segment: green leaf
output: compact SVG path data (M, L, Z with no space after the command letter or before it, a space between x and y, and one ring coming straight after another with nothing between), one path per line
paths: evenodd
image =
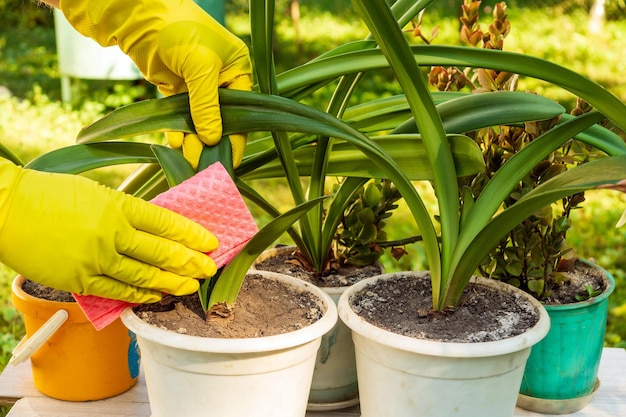
M198 170L204 169L217 162L221 164L232 177L234 177L234 171L232 153L232 147L229 136L227 136L222 138L218 144L214 146L205 146L202 151L199 162Z
M22 166L24 165L24 162L14 153L7 147L1 143L0 144L0 157L7 159L15 164L15 165Z
M286 231L289 227L314 206L321 203L324 199L324 197L308 201L292 209L273 220L265 226L256 234L252 238L224 269L221 274L215 285L207 303L208 309L218 303L224 303L231 307L235 302L239 291L248 270L258 256Z
M543 293L544 289L545 281L542 279L532 279L528 281L528 289L535 294L540 295Z
M190 133L195 133L189 109L189 100L187 92L165 98L147 100L130 104L117 109L81 130L77 137L77 143L88 143L134 136L155 132L178 131Z
M430 232L433 227L430 218L424 218L421 214L415 218L423 234L433 286L433 305L441 308L441 298L449 284L447 280L447 270L458 235L459 219L459 211L458 188L454 163L451 150L438 112L430 94L426 78L420 70L404 35L387 4L378 0L353 0L354 7L367 25L393 70L408 100L412 113L423 139L430 165L433 170L433 186L438 199L438 204L441 227L441 250L438 242Z
M440 113L446 133L463 133L490 126L509 125L518 123L550 119L565 112L565 108L554 101L538 95L522 92L499 91L471 94L451 99L436 106ZM413 119L394 129L394 133L406 133L418 131Z
M167 191L169 187L166 180L165 175L161 167L158 163L155 163L141 166L126 178L122 184L117 188L119 190L146 200L150 200L163 192Z
M325 263L330 255L330 250L333 239L341 221L342 217L350 202L357 194L359 190L368 180L368 178L348 177L343 182L333 197L327 211L326 220L323 226L321 239L319 247L313 249L319 249L321 255L321 262Z
M506 265L506 271L510 274L514 276L520 276L520 275L522 271L522 266L521 262L511 262Z
M31 169L43 171L76 174L95 169L112 165L138 163L155 163L156 159L150 148L151 144L130 142L108 142L104 143L84 144L73 145L57 149L46 153L30 161L25 167Z
M383 197L382 193L375 184L372 183L367 186L364 191L364 197L363 199L367 206L371 208L376 207L380 201Z
M414 134L382 135L371 139L385 151L411 180L428 180L433 178L433 173L421 137ZM369 178L386 178L385 172L360 150L349 142L334 142L329 158L326 175L333 176L359 176ZM463 176L473 175L484 170L484 161L481 151L475 141L465 136L453 135L448 138L452 151L457 174ZM241 174L244 179L255 179L281 177L285 174L277 160L261 164L255 169L250 169L245 173ZM314 155L317 150L316 145L298 147L293 153L301 176L311 175Z
M483 190L473 205L472 209L464 217L461 234L455 254L454 261L458 262L464 256L464 251L467 246L489 221L515 186L535 165L577 133L602 120L602 115L595 112L591 112L557 126L534 140L528 145L517 153L499 169ZM534 212L528 212L525 218Z
M196 172L184 157L181 152L167 147L156 145L152 145L152 150L157 157L167 179L169 186L173 187L192 177Z
M617 124L621 129L626 130L626 104L603 87L582 75L552 62L527 55L499 50L430 44L432 45L411 45L412 56L418 65L427 67L434 66L449 66L483 68L509 72L531 77L549 82L579 96ZM292 89L299 89L302 85L323 80L334 79L351 73L371 71L389 67L389 64L382 54L382 50L372 49L365 49L311 62L279 75L278 84L282 95Z

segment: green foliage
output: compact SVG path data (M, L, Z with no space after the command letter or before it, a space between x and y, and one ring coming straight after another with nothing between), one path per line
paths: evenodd
M559 271L569 263L560 261L571 253L566 243L566 235L570 227L569 216L584 200L584 195L580 193L564 197L559 204L550 205L533 213L510 231L488 255L478 268L486 276L503 281L520 288L542 300L550 297L553 289L563 284L563 275ZM485 163L485 170L476 176L462 178L459 183L462 192L476 197L480 195L499 169L508 161L533 141L556 126L560 121L560 116L548 120L528 121L520 126L493 126L469 133L480 146ZM514 186L503 202L502 208L510 207L535 188L571 168L598 157L591 146L571 139L547 155ZM509 91L516 90L519 76L515 73L477 68L433 67L429 75L429 82L440 91L460 91L465 89L475 93L487 91ZM512 26L505 11L506 7L504 3L497 4L494 10L486 32L480 29L481 1L468 1L464 3L460 37L461 41L476 48L503 50L505 38L511 34ZM573 115L581 115L593 109L579 98ZM580 297L589 297L584 292Z
M52 15L47 7L39 6L37 1L31 0L24 0L20 1L6 0L0 0L0 13L3 18L3 26L17 27L32 29L36 27L53 27L53 22Z
M60 82L56 63L52 14L35 6L33 2L0 1L4 24L0 32L0 82L17 96L0 100L0 140L27 161L50 150L73 143L80 127L93 121L105 112L102 104L86 97L84 106L72 109L59 104ZM619 20L607 21L603 33L593 37L585 35L587 13L580 5L572 8L573 14L565 14L557 6L566 2L556 0L549 2L515 0L509 3L509 18L516 31L506 39L509 50L522 52L562 64L581 74L591 76L624 101L626 97L620 76L623 66L624 37L617 36L625 30L624 12L620 11ZM572 212L568 242L580 256L595 259L613 274L618 283L611 299L606 345L626 347L626 228L615 229L614 225L621 214L624 201L617 196L587 192L584 207ZM303 63L340 43L364 38L368 32L355 16L349 1L301 0L301 49L298 49L292 19L281 9L277 9L277 67L281 73L295 63ZM437 26L440 32L432 43L453 45L458 39L458 23L457 0L439 0L429 5L423 20L423 31L429 34ZM360 88L349 98L352 105L391 95L398 85L389 74L369 72L363 76ZM396 263L387 253L381 258L388 270L427 269L426 257L423 245L410 245L405 248L409 254ZM389 237L397 239L419 233L404 202L400 201L400 206L385 229ZM283 180L271 179L249 181L252 187L269 193L282 213L293 205ZM570 109L576 101L560 88L527 77L519 77L519 90L531 89L560 102ZM249 39L248 12L239 15L229 9L227 24L245 39ZM321 108L328 102L327 95L333 88L330 84L306 99L314 107ZM47 23L33 27L18 23L25 13L45 18ZM0 281L6 300L13 271L2 271ZM0 322L3 332L15 332L15 339L21 338L19 326ZM105 180L107 184L116 185L130 170L120 173L116 170L115 179ZM256 217L268 222L271 216L252 207ZM108 171L92 171L94 179L110 175ZM425 202L430 208L437 202L429 196ZM145 140L152 143L161 143L159 136ZM494 2L483 2L483 11ZM422 196L428 194L417 184ZM34 84L41 86L38 90L33 89Z
M349 145L371 160L373 168L362 167L355 170L355 155L350 155L347 179L338 190L326 212L317 207L299 221L299 233L292 229L290 234L306 260L319 272L328 264L329 248L340 218L363 178L388 178L398 188L419 227L433 283L433 307L440 308L456 304L470 277L493 246L519 223L546 205L600 184L613 182L626 176L624 157L626 147L620 139L606 134L597 124L603 116L593 112L553 125L514 155L497 171L477 197L457 186L457 175L473 175L455 153L452 138L464 138L465 133L493 126L494 117L468 117L474 108L486 108L494 97L514 100L515 93L493 93L487 85L506 86L516 73L545 80L580 96L621 126L626 126L623 103L596 84L565 68L530 56L504 52L499 49L508 30L503 8L495 8L496 28L488 39L489 49L427 45L410 46L402 29L429 3L400 0L391 10L384 4L371 1L354 1L355 8L372 33L375 43L369 40L342 45L306 63L277 75L273 60L274 2L253 2L250 9L252 52L259 93L224 91L220 93L225 134L244 131L268 130L269 135L251 143L236 174L242 181L274 160L279 162L296 206L322 195L336 146ZM142 131L175 129L191 132L188 104L182 96L123 108L83 131L82 139L92 142L109 140ZM612 155L565 171L543 182L502 210L502 205L511 191L535 166L568 141L571 136ZM451 93L440 96L431 95L427 80L419 66L441 66L444 62L449 66L463 65L479 68L480 93L468 96ZM345 106L359 86L360 72L393 69L402 90L398 107L390 108L387 99L360 104L359 111ZM529 114L529 107L519 102L507 109L504 124L517 124L552 118L562 114L562 108L545 106L545 117ZM399 149L418 150L426 156L426 177L410 178L408 167L390 155ZM336 84L324 112L297 101L335 80ZM427 179L431 181L437 198L436 217L428 208L410 180ZM240 182L239 187L252 200L274 216L280 212L251 188ZM298 151L313 149L312 163L307 174L300 170ZM310 177L307 194L299 177L304 174ZM352 111L358 115L358 123L346 124ZM528 98L545 99L525 93Z
M412 242L388 242L387 235L385 229L387 221L398 207L397 203L401 196L394 184L387 180L374 180L360 188L352 200L348 202L347 208L343 213L340 226L335 237L339 262L360 266L369 265L379 260L383 253L385 247L404 245ZM396 247L391 250L398 259L405 253L403 249Z

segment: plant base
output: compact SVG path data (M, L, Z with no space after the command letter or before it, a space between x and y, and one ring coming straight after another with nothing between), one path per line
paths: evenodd
M536 309L540 315L539 322L525 333L502 340L476 343L457 343L426 340L405 336L384 330L366 321L355 312L350 300L359 291L371 285L374 295L379 285L386 286L386 281L394 278L398 274L386 274L366 280L354 285L344 293L339 302L339 314L342 321L351 328L355 344L362 417L378 417L383 416L406 417L420 416L437 417L448 417L455 415L490 417L504 417L513 415L524 367L532 346L545 336L549 327L549 319L541 304L530 296L511 286L490 280L476 280L477 284L498 288L503 291L513 292ZM415 279L425 279L416 273Z
M337 318L336 308L332 300L317 287L288 276L260 271L254 273L296 288L300 292L311 291L320 302L320 308L325 314L313 324L288 333L271 336L243 338L224 338L192 336L162 329L144 322L129 308L122 313L122 320L136 335L141 350L152 417L169 417L173 416L198 417L208 416L304 417L317 352L322 336L335 325Z

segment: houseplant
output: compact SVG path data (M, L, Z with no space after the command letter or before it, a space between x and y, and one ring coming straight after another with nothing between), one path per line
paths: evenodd
M623 143L594 125L606 117L621 127L626 126L624 104L598 85L575 73L546 61L523 55L496 50L430 45L409 46L401 29L430 2L398 1L390 10L384 2L355 0L355 8L372 31L373 39L343 45L308 63L279 75L274 75L271 54L273 2L251 2L253 55L260 93L221 91L225 134L249 130L273 131L272 135L250 142L242 165L236 171L236 181L243 194L272 213L278 212L245 183L246 179L288 174L292 177L309 173L307 161L324 165L326 175L391 179L401 193L419 226L428 260L432 293L431 307L435 311L458 305L473 274L490 249L512 228L537 210L560 198L624 178L625 171ZM463 134L485 127L549 119L564 113L563 107L545 98L526 93L504 92L473 94L445 93L431 94L419 67L432 65L492 68L546 80L580 96L604 114L592 112L556 125L508 161L489 182L479 197L463 191L460 201L457 177L477 173L482 167L483 161L475 142ZM109 140L150 131L167 130L193 131L188 114L188 101L184 95L123 108L81 132L81 141L72 151L97 152L116 148L123 154L112 158L118 162L139 152ZM607 153L607 157L570 169L531 191L506 210L500 210L502 201L519 180L543 158L573 136ZM361 72L392 68L402 88L401 94L349 107L348 99L358 84ZM339 80L329 106L323 112L295 101L335 80ZM491 411L492 415L511 415L529 345L517 346L513 350L522 350L522 359L518 360L512 388L505 397L513 401ZM438 204L437 217L429 211L411 181L425 179L433 181ZM463 408L462 388L443 389L449 397L435 400L436 405L456 404L467 414L490 415L484 407L476 411ZM392 404L401 403L389 397L377 401L372 391L367 390L368 404L362 404L363 416L391 413L372 411L372 404ZM394 378L365 378L391 385L394 395L403 395ZM298 203L306 200L304 192L296 186L294 194ZM424 402L429 395L418 392L407 394ZM222 274L215 288L228 282ZM86 163L95 165L93 154L85 158ZM304 218L314 222L320 217L312 214ZM490 396L489 388L479 392ZM221 295L216 295L218 300L229 300ZM290 135L276 131L300 133Z
M332 226L336 231L331 240L326 243L333 246L327 248L323 245L310 247L306 246L300 251L297 246L280 246L264 252L254 263L255 269L273 270L298 277L319 286L336 302L347 287L361 279L383 273L385 269L379 259L383 255L384 247L392 247L393 253L404 254L404 250L398 245L410 243L411 239L392 242L387 241L384 229L386 221L391 215L391 211L397 208L396 201L400 199L400 195L390 180L376 180L354 188L351 198L344 204L346 208L339 212L328 210L323 213L324 220L323 227ZM322 339L322 343L318 354L309 397L309 410L327 410L344 408L359 402L354 347L349 329L339 321ZM322 270L317 270L302 256L302 252L309 253L315 252L328 254ZM308 241L303 239L300 243L306 245ZM349 178L343 181L349 182L353 179Z
M523 378L518 405L536 412L555 414L572 413L584 407L598 388L597 374L604 341L608 308L608 298L615 286L612 276L605 270L588 262L579 261L566 245L566 234L570 227L569 216L584 200L584 193L564 197L558 205L551 205L537 211L511 230L489 254L479 267L481 274L516 286L531 294L543 303L551 318L551 330L545 338L532 348ZM559 118L526 123L522 126L499 127L479 130L471 133L481 148L485 162L485 171L476 176L464 178L461 185L470 188L473 195L479 195L485 185L503 163L557 123ZM548 155L527 173L504 201L504 207L512 206L517 199L547 180L573 166L582 164L597 157L593 148L572 139ZM516 88L516 75L511 73L465 68L446 68L438 67L431 70L429 81L440 91L468 89L486 91L512 90ZM478 25L480 1L467 1L463 6L461 38L472 46L493 49L503 49L504 40L511 28L506 16L504 3L495 4L494 19L487 32L483 33ZM571 114L580 115L592 109L579 98Z

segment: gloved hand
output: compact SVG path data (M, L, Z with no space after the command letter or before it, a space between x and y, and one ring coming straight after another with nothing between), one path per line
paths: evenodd
M168 133L169 145L175 148L182 147L186 159L196 168L204 145L215 146L223 136L218 98L218 87L242 90L250 90L252 86L252 71L248 50L243 41L225 29L191 0L61 0L60 7L67 19L79 32L105 46L118 45L136 64L147 80L158 86L160 92L166 96L189 91L191 114L197 134ZM238 166L242 159L246 141L246 135L231 135L234 167Z
M178 295L190 294L198 289L198 279L210 277L216 273L216 266L212 259L203 253L215 250L218 244L216 237L199 225L175 213L148 202L109 188L81 176L39 172L18 167L5 160L0 160L0 261L27 278L53 288L85 295L92 295L138 303L154 302L160 300L163 292Z

